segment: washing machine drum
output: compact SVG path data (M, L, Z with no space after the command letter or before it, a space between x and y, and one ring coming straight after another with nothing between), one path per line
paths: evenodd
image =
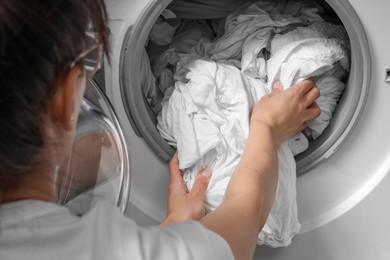
M322 135L310 144L308 149L296 157L298 176L316 167L331 156L336 153L355 127L362 112L368 95L371 71L369 50L366 38L359 19L346 1L326 0L318 0L327 15L328 19L344 25L350 39L351 46L351 67L345 90L331 121L329 125ZM145 83L144 71L148 64L144 62L143 51L155 21L152 17L156 18L156 7L152 6L139 20L126 36L124 41L120 67L120 78L122 98L126 112L131 123L138 135L143 137L153 150L167 162L172 156L174 151L161 136L156 128L157 116L147 99L142 88ZM209 3L211 8L206 13L205 1L186 1L182 0L174 1L165 0L165 5L172 10L176 11L178 17L184 16L187 20L193 16L208 15L216 4L223 1L214 1ZM217 17L223 14L219 11L214 11ZM250 0L242 0L239 2L255 2ZM164 16L163 7L159 6L160 10ZM198 8L187 8L195 4ZM205 12L201 12L202 8Z
M371 76L370 55L367 40L359 19L347 1L325 0L316 0L325 13L326 19L337 24L344 25L349 37L351 52L351 61L349 75L343 95L339 101L338 106L329 125L320 137L310 143L309 148L304 152L296 156L297 169L298 175L305 173L316 167L336 153L352 132L362 114L369 90L369 83ZM164 7L152 5L125 36L121 61L120 80L122 98L126 112L131 123L137 134L143 137L153 150L161 157L167 161L172 157L174 150L161 136L156 128L157 116L153 108L145 95L145 90L141 87L148 82L144 72L151 67L144 58L145 43L150 39L149 35L158 16L158 7L162 17L166 17ZM200 16L199 20L220 17L224 11L234 11L234 1L228 1L229 5L222 5L223 1L216 1L208 2L204 0L191 1L181 0L172 1L164 0L165 6L174 11L178 18L193 19ZM236 3L253 2L255 0L241 0ZM288 0L280 2L288 2Z
M96 200L105 200L120 207L123 212L126 208L129 191L129 183L130 177L129 164L127 150L121 130L115 115L108 100L100 90L95 81L89 81L86 88L86 92L81 104L80 112L77 124L75 137L72 149L68 157L59 169L58 188L58 203L67 207L73 214L82 214L86 212Z

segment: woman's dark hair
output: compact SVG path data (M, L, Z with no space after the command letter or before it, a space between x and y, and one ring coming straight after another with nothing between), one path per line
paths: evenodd
M69 65L81 53L85 50L86 31L91 28L97 34L106 51L107 49L106 29L105 24L106 12L103 0L0 0L0 185L11 176L15 176L29 171L36 156L43 146L42 115L46 110L55 86L55 82L69 69ZM78 65L82 66L82 60Z

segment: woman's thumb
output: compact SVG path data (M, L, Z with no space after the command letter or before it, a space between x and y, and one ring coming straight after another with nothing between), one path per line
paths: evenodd
M278 81L274 83L273 88L271 94L272 95L277 93L281 93L283 91L283 87L280 81Z
M195 180L191 191L193 193L200 193L202 196L206 192L208 184L210 180L212 173L212 171L210 167L207 167L200 171Z

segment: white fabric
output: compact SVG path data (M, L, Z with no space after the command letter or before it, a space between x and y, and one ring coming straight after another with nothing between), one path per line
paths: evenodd
M271 46L271 57L267 63L267 73L269 81L268 86L268 91L270 91L274 83L279 80L286 89L292 85L304 79L311 77L317 80L317 85L321 93L321 97L316 101L322 112L320 117L312 120L309 124L311 134L314 139L318 138L323 132L328 125L340 97L346 85L340 80L343 76L343 71L348 71L350 66L350 59L348 39L347 33L343 27L325 22L317 22L307 27L301 27L294 30L283 35L277 35L273 38Z
M215 29L208 22L199 20L192 21L184 20L181 25L177 30L175 35L167 50L156 57L151 64L153 73L158 82L158 88L164 93L170 87L174 86L174 73L193 60L201 58L205 56L210 42L218 32L213 30L218 30L219 21L214 21Z
M329 124L334 112L341 97L345 88L345 84L339 79L345 78L346 72L339 63L336 63L333 68L320 76L316 80L316 84L321 92L321 96L315 101L320 107L321 111L321 115L314 119L307 122L308 128L305 133L310 136L314 139L318 138Z
M88 213L80 217L71 215L67 209L52 203L32 200L27 200L6 204L0 206L0 259L5 260L28 259L35 260L89 259L93 260L106 259L154 259L234 259L228 244L216 234L208 230L198 222L185 222L164 227L138 227L135 222L123 215L117 208L102 201L94 205Z
M237 154L241 154L248 133L249 117L249 111L246 91L244 85L249 83L243 81L241 77L241 72L236 68L230 65L222 64L200 60L196 60L187 67L189 71L186 76L189 81L188 83L177 82L175 88L170 97L165 95L162 106L162 112L158 117L158 128L163 137L170 143L178 146L179 152L179 156L180 168L184 169L193 166L199 159L218 146L221 146L220 153L229 150L234 154L233 157L237 157ZM223 166L223 158L221 158L221 166Z
M176 13L180 18L193 19L210 19L223 18L242 4L252 0L212 0L214 1L206 0L176 0L172 1L168 8Z
M316 21L322 20L318 13L320 6L313 1L307 1L280 3L273 1L260 1L250 4L245 4L229 15L226 19L224 36L215 41L210 49L211 59L215 60L240 59L242 54L242 63L243 71L246 71L248 66L256 60L257 55L261 49L267 46L268 39L273 31L281 32L297 25L308 25Z
M167 45L171 43L177 28L178 28L180 24L180 20L176 18L176 16L173 12L168 9L165 9L161 15L157 20L153 26L149 35L149 39L154 43L162 46Z
M232 173L238 164L244 149L249 130L249 112L257 100L265 94L265 85L259 80L246 77L242 72L232 65L201 60L196 60L189 65L187 75L188 83L178 82L170 94L165 96L162 106L162 111L158 118L158 123L157 127L163 137L171 144L177 146L181 170L185 168L184 179L190 190L198 172L206 166L211 166L213 173L206 194L206 205L207 211L212 211L221 203ZM268 220L260 234L258 243L274 246L288 245L295 234L299 232L300 226L298 222L295 191L296 172L294 159L286 140L280 147L278 151L279 167L279 178L276 198Z
M177 146L181 168L186 170L184 176L187 186L191 188L197 173L206 166L211 166L213 173L206 195L206 204L208 212L214 210L221 202L230 178L241 157L248 134L249 124L249 113L256 102L264 95L271 91L271 87L276 80L280 80L285 88L307 77L315 77L322 96L317 100L322 112L320 117L308 123L311 130L308 134L317 139L327 125L344 88L342 81L343 72L349 68L348 43L342 27L338 27L325 23L317 13L320 7L312 1L305 1L300 5L296 2L281 4L270 2L260 2L250 5L245 5L228 17L225 28L225 35L213 42L203 45L201 37L188 56L177 58L178 70L175 76L176 84L165 93L161 113L158 117L158 128L162 136L172 145ZM258 238L258 244L264 244L274 247L287 246L300 228L297 216L296 193L296 166L293 156L307 149L309 141L302 133L298 133L280 146L278 151L279 169L279 177L276 197L268 219ZM258 55L263 49L271 53L271 59L266 62L266 57ZM197 60L201 56L205 59L219 60L218 62ZM297 27L313 23L310 27Z
M309 146L309 142L307 138L303 133L299 132L300 133L297 133L293 136L288 139L288 144L291 151L294 156L299 154L307 150Z

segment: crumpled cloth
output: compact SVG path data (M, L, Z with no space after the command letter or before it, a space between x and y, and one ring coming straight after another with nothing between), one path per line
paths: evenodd
M244 3L252 0L229 0L215 1L205 0L176 0L171 2L168 8L177 14L179 18L194 19L211 19L224 18L230 13L235 10Z
M313 1L302 0L300 1L292 1L285 3L278 3L274 1L260 1L253 3L248 3L243 5L226 18L225 27L225 34L214 42L209 51L212 60L223 60L234 59L241 60L243 71L245 71L247 66L255 61L261 49L267 46L273 34L283 32L294 28L299 25L309 25L314 22L323 20L320 15L321 7ZM252 44L254 39L256 44Z
M339 100L344 90L345 86L342 80L350 67L350 49L349 39L344 27L321 21L306 27L301 27L282 35L275 35L271 43L271 58L267 61L268 91L271 91L273 84L279 80L286 89L302 80L310 77L316 80L317 87L320 89L321 95L316 101L322 111L320 116L308 122L309 130L309 135L314 139L318 138L323 132L328 125Z
M179 68L175 74L176 84L166 90L162 103L162 110L158 117L157 127L163 137L172 145L177 147L179 158L180 168L184 170L184 179L190 190L199 171L206 166L211 166L213 173L206 194L206 209L211 212L221 203L230 178L242 155L249 128L249 114L256 102L264 95L270 93L272 84L279 79L286 88L308 77L313 77L321 91L321 96L318 101L324 118L310 122L311 131L307 134L313 138L322 133L324 127L330 118L344 87L341 79L349 68L348 42L343 38L346 35L331 32L336 28L322 22L316 15L316 10L312 5L292 6L288 9L283 5L268 3L272 12L280 12L279 17L275 14L272 18L292 18L291 10L306 18L294 24L282 25L283 30L267 29L267 41L250 34L262 31L260 27L248 34L243 34L243 39L228 43L221 40L218 44L208 42L208 48L198 48L197 57L193 56L178 60ZM301 132L281 144L278 150L279 176L275 200L266 223L258 238L258 243L274 247L287 246L300 229L297 215L296 192L296 167L293 155L307 148L308 140ZM248 21L249 30L258 15L271 17L268 12L258 7L265 3L259 2L244 9L244 13L236 15L242 18L230 18L237 21ZM255 46L257 40L263 42L257 52L247 46ZM235 32L234 24L226 24L227 31ZM312 23L318 19L320 23L307 27L299 26L308 25L305 21ZM215 61L209 59L220 55L221 60ZM260 55L269 52L270 58ZM248 61L242 70L244 59ZM259 57L265 61L256 62ZM246 32L243 27L239 32ZM245 16L253 17L248 20ZM202 52L207 55L201 57ZM251 54L246 55L249 49Z
M184 179L190 190L198 172L206 166L210 166L213 172L206 194L206 208L208 212L212 211L221 203L230 178L239 162L245 146L249 131L249 113L255 102L262 96L266 94L266 87L260 80L247 77L238 69L230 64L218 63L211 61L197 60L188 65L187 83L178 82L170 94L164 97L161 113L158 117L158 129L163 137L172 145L177 146L180 168L184 170ZM295 198L295 162L287 141L278 148L279 172L279 177L276 197L268 220L259 236L258 243L275 246L286 245L290 242L291 237L298 233L300 227L298 222ZM280 232L283 238L276 237Z
M165 9L154 24L149 34L149 40L154 43L162 46L170 44L172 41L174 36L177 29L180 25L180 19L178 19L174 13L168 9Z

